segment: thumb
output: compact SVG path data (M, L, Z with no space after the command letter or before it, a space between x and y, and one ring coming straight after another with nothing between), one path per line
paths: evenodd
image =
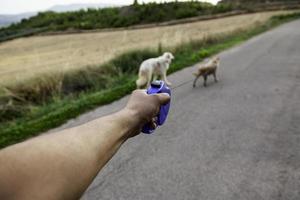
M167 104L170 100L170 95L167 93L159 93L161 94L156 94L156 95L158 98L161 105L163 105Z

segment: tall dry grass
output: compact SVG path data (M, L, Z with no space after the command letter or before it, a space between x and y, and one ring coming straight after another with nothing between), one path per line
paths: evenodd
M229 33L238 30L242 30L264 23L272 16L278 14L288 13L293 11L275 11L262 13L248 14L224 18L163 27L134 30L77 34L50 36L38 36L18 39L0 44L0 88L4 85L23 84L23 82L35 77L43 78L45 74L61 74L78 69L84 69L90 65L98 65L104 63L125 52L137 49L156 49L160 43L164 47L174 47L180 44L195 40L199 40L210 36Z
M101 65L90 66L83 69L78 69L70 71L66 73L52 72L31 79L24 84L22 83L17 83L0 88L0 122L9 121L27 113L36 106L41 106L68 98L71 99L75 99L85 92L98 92L109 88L113 88L121 84L124 84L124 81L133 76L138 72L136 67L144 60L150 57L158 56L157 51L141 50L125 53L100 66Z

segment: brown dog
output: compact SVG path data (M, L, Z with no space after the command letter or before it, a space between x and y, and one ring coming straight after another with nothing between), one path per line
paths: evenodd
M209 75L213 75L214 77L215 82L219 81L218 80L216 76L216 72L218 67L220 63L220 58L218 57L214 57L208 62L203 65L199 65L198 67L198 71L195 73L193 73L196 77L193 83L193 87L197 86L196 85L196 83L199 78L199 77L203 76L204 82L203 84L205 88L207 85L207 78Z

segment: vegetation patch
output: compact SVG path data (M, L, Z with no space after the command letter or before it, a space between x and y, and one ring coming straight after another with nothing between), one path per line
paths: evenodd
M227 12L233 10L232 4L218 5L215 6L209 3L195 1L185 2L177 2L153 3L141 4L135 3L129 6L97 9L91 9L69 12L58 13L51 11L41 12L34 16L28 19L24 19L19 23L13 24L8 27L0 29L0 42L18 37L27 36L43 32L75 30L87 30L109 28L125 27L142 24L155 23L191 17L215 14Z
M215 16L216 14L229 13L233 11L248 13L260 11L290 9L300 6L298 0L281 0L261 1L257 0L251 1L231 1L224 0L215 5L205 2L194 1L182 2L177 1L173 2L138 4L135 0L132 5L120 7L103 8L95 9L90 8L86 10L83 9L78 11L64 12L57 13L52 11L40 12L37 15L13 24L7 27L0 28L0 42L9 40L21 37L25 37L47 32L70 32L88 30L111 28L129 27L129 26L149 24L158 23L200 16Z
M87 111L121 98L125 95L130 93L135 87L135 83L138 66L146 58L158 56L163 51L171 51L159 45L157 50L142 50L129 52L121 55L106 64L102 66L92 66L84 70L78 70L69 74L53 76L39 80L33 80L31 84L9 88L4 91L0 91L0 122L0 148L23 140L60 125L67 121L68 119L73 118ZM283 15L273 17L266 23L257 27L253 27L247 31L243 30L226 35L220 35L180 45L171 50L174 54L176 58L171 67L168 73L172 73L200 61L204 58L210 56L244 41L256 35L272 28L285 22L300 18L300 13L295 13L291 14Z

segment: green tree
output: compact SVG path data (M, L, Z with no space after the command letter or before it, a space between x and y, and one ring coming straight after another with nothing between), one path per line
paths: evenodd
M133 6L134 5L138 5L138 0L134 0Z

